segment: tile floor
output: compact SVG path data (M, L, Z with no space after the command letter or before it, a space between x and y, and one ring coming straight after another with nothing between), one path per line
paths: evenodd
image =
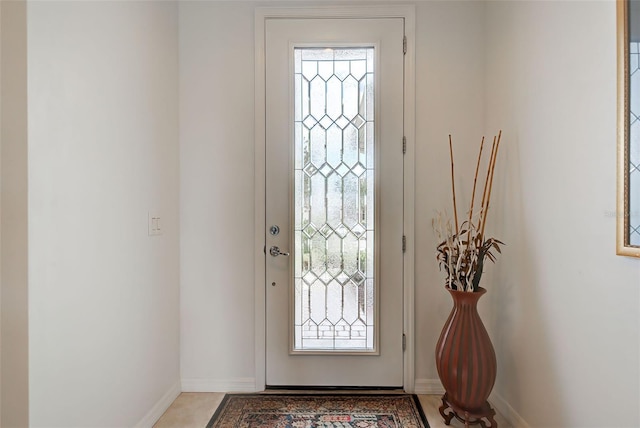
M169 408L154 426L154 428L204 428L220 403L224 395L223 393L181 393ZM446 427L438 411L440 400L439 396L433 395L419 395L420 400L431 428L442 428ZM499 413L496 417L497 425L501 428L513 428L510 424L509 425ZM450 426L453 427L464 427L464 424L454 419Z

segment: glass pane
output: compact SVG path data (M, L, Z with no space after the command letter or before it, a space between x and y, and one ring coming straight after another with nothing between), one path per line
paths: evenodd
M374 293L374 151L374 48L296 48L294 54L294 130L295 223L294 276L294 351L370 351L374 349L375 298Z
M638 69L640 47L640 43L633 41L630 45L630 85L629 89L630 93L629 100L630 98L629 138L630 142L629 159L629 177L628 182L629 190L629 245L640 246L640 69Z

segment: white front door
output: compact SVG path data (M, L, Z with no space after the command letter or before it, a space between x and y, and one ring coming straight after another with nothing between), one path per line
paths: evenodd
M270 386L403 386L403 150L403 50L404 20L400 18L373 19L267 19L265 24L266 102L266 384Z

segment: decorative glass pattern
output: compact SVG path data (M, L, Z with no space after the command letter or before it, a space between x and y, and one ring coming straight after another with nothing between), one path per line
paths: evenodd
M629 244L637 246L640 245L640 60L640 43L633 41L630 45L629 69L630 68L630 98L629 138L630 142L629 159L629 177L628 181L629 189Z
M294 351L370 351L374 349L374 88L374 48L298 48L294 50L295 77L294 81L295 209L295 258Z

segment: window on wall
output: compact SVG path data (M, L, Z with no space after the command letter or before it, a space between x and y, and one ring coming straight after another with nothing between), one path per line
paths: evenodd
M630 141L629 160L629 203L629 207L640 207L640 42L630 42L629 71L630 75L629 84L630 95L629 116L629 137ZM636 246L640 245L640 212L631 211L629 214L629 243Z

